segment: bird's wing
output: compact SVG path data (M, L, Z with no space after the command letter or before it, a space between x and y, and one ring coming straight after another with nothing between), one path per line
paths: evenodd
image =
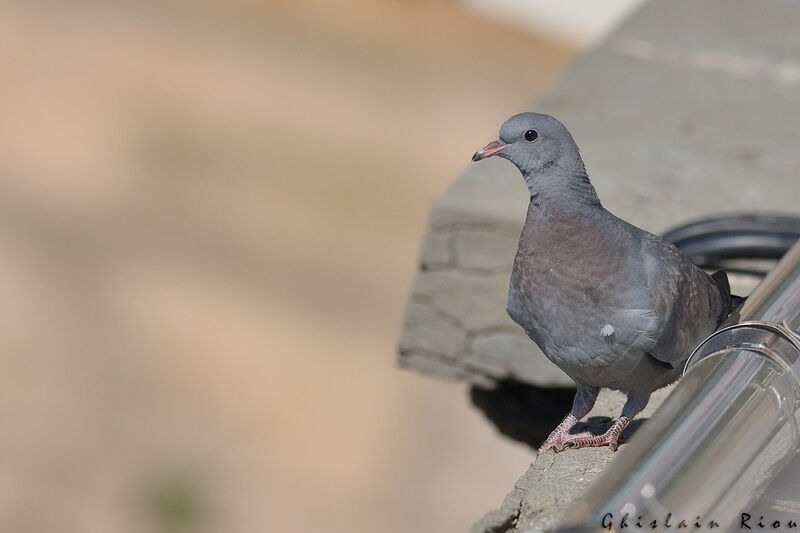
M636 301L628 310L629 315L634 315L636 310L641 310L632 323L639 334L634 341L635 345L660 361L675 367L683 364L697 344L713 331L716 326L722 305L719 289L710 276L690 262L675 246L654 235L648 235L643 241L644 272L643 285L638 292Z

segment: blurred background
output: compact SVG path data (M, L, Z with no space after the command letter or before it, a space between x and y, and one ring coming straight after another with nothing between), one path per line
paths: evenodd
M10 2L0 6L0 292L4 319L0 320L0 531L43 532L464 531L489 508L496 507L534 452L499 436L466 401L466 386L431 380L396 369L394 348L430 204L509 115L529 108L582 47L590 46L638 1L608 2L599 12L595 2L505 2L428 0L116 2Z

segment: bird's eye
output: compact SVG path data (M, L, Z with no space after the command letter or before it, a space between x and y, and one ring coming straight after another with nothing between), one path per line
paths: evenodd
M534 130L527 130L524 135L524 138L526 141L533 142L537 140L539 136L537 132Z

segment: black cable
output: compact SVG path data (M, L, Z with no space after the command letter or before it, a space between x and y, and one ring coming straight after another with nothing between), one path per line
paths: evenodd
M664 238L673 243L695 263L704 268L721 268L763 275L768 269L764 268L763 264L731 261L732 260L778 260L800 237L800 217L785 215L763 214L736 214L695 221L666 232Z

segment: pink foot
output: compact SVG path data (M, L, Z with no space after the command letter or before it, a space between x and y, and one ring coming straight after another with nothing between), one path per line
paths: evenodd
M578 421L576 417L571 414L569 414L551 433L538 449L538 453L542 453L547 450L553 448L558 452L562 450L564 441L569 435L569 431Z
M612 451L616 451L621 441L621 436L622 432L627 425L629 421L626 417L621 417L602 435L597 436L589 435L569 435L562 443L562 448L574 448L593 447L608 446Z

